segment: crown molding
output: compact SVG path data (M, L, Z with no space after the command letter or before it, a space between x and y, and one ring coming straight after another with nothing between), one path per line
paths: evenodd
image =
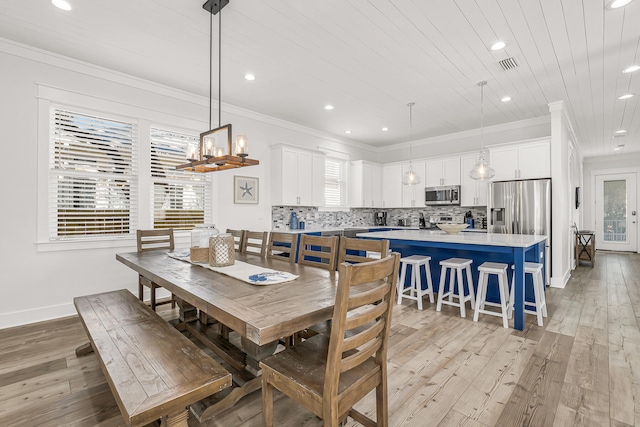
M31 46L8 39L0 37L0 52L74 72L158 94L197 105L208 106L209 101L207 97L185 91L103 67ZM335 135L312 128L290 122L230 104L222 102L222 111L232 114L301 133L331 142L339 143L353 148L378 153L377 147L353 140L340 138Z

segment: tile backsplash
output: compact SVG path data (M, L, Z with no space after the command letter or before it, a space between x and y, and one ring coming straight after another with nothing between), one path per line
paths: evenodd
M430 216L459 216L464 216L466 212L471 211L477 228L479 228L482 221L486 216L486 207L435 206L426 206L422 208L371 209L367 208L350 209L349 211L320 211L315 207L283 206L272 206L272 229L288 228L291 212L295 211L299 219L305 222L305 228L332 227L345 227L374 226L374 213L380 211L387 212L387 226L396 226L399 219L408 219L411 226L419 226L419 214L422 212L428 222Z

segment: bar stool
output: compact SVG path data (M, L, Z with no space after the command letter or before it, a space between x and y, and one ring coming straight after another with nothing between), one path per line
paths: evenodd
M454 306L460 307L461 317L466 317L465 305L466 301L471 301L471 309L475 308L475 301L473 283L471 275L471 268L472 260L459 258L452 258L440 261L441 271L436 311L441 311L442 304L446 304ZM465 296L462 271L466 269L467 283L469 294ZM444 289L447 272L450 269L449 291L445 293ZM458 284L458 295L455 294L456 275ZM452 298L458 298L459 303L454 302ZM448 296L448 301L443 300Z
M508 289L507 264L490 262L486 262L478 267L479 275L479 282L473 322L477 322L480 313L501 317L503 320L503 327L508 329L508 321L509 317L508 310ZM488 279L491 274L496 275L498 280L500 303L495 303L486 301ZM501 312L486 310L485 305L501 308Z
M397 288L398 300L398 304L402 304L402 298L412 299L417 301L418 309L422 311L422 296L428 293L431 304L434 302L434 296L430 268L430 263L431 257L422 255L411 255L411 256L400 258L401 268L400 281ZM407 265L412 265L411 272L410 286L405 288L404 286L406 274ZM421 281L420 270L420 266L424 266L427 283L427 288L423 290ZM410 292L410 295L405 295L406 292Z
M526 309L527 304L532 305L525 300L525 308L524 312L528 314L533 314L537 316L537 322L539 326L543 326L543 317L547 317L547 313L545 291L542 275L543 263L525 262L524 269L525 274L532 274L535 301L533 304L535 307L535 311ZM512 279L510 287L509 313L509 317L511 319L514 305L514 290L513 288L514 280ZM513 265L511 269L515 269Z

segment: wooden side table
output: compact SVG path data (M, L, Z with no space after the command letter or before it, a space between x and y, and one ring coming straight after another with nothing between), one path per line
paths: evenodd
M592 269L595 263L595 232L593 231L582 230L576 232L576 266L580 266L580 261L590 262Z

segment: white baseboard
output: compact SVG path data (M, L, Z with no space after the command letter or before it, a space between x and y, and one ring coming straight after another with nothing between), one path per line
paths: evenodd
M569 269L564 275L561 279L554 278L552 277L550 281L550 287L559 288L563 289L564 288L565 288L571 276L571 269Z
M74 304L70 302L68 303L45 307L36 308L20 311L5 313L0 313L0 329L2 329L50 320L77 314Z

